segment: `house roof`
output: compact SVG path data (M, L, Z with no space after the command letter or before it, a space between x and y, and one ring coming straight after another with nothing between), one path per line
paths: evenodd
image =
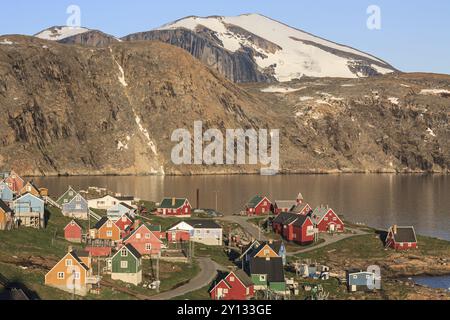
M393 232L393 227L391 227L391 230L393 235L396 242L413 243L417 242L417 238L415 232L414 227L410 226L408 227L397 227L397 232L395 235Z
M300 215L290 212L282 212L284 213L280 213L273 221L273 223L279 223L284 225L285 224L290 224L300 217Z
M120 201L133 201L134 199L134 197L132 196L119 196L121 197L116 197L116 199L118 199Z
M291 211L294 213L299 213L303 211L308 205L309 207L309 204L305 203L299 203L301 204L296 204L296 205L292 207Z
M270 282L285 282L284 275L283 262L281 256L276 258L269 259L261 258L254 258L250 259L250 273L257 275L267 275L267 280Z
M19 196L15 199L15 201L19 201L18 200L27 196L30 196L35 198L43 202L45 201L43 199L28 192L25 193Z
M249 287L253 285L253 281L251 279L243 270L239 269L238 269L234 271L233 272L246 287Z
M183 221L188 224L195 229L222 229L222 228L219 224L212 220L204 219L199 219L197 220L193 220Z
M187 200L186 198L164 198L161 203L159 207L159 208L176 209L182 207ZM173 201L174 200L176 201Z
M82 253L77 253L79 252L73 251L71 252L70 253L75 260L77 260L77 261L85 270L89 270L89 269L80 258L82 255ZM81 255L78 255L80 254L81 254Z
M121 202L120 205L121 205L128 209L132 210L136 209L135 208L127 204L128 203Z
M328 212L331 208L323 206L318 206L320 207L317 207L313 210L312 217L314 217L314 219L321 220Z
M94 225L94 229L100 229L106 222L110 220L108 217L103 217Z
M297 203L295 200L276 200L274 203L275 206L279 208L288 208L290 209L294 207Z
M303 226L303 225L307 219L310 219L309 216L307 216L299 215L298 217L293 224L293 226L299 227Z
M0 209L1 209L5 212L12 212L12 210L4 201L0 199Z
M58 198L56 202L60 204L62 204L64 199L67 199L68 201L69 202L73 200L78 193L71 187L73 186L69 186L67 190ZM71 195L70 197L68 194L71 190L73 193L72 197Z
M139 259L143 256L134 248L134 246L130 244L126 244L125 247L138 259Z
M255 208L265 197L258 195L256 196L255 196L251 199L250 200L247 204L247 207L250 208Z

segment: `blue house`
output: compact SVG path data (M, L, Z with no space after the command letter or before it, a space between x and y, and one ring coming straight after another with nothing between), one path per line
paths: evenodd
M370 291L380 289L381 283L381 277L373 272L356 270L351 271L347 271L347 284L349 292L366 291Z
M19 220L19 224L26 227L43 228L45 227L45 207L44 200L36 196L29 193L26 193L21 196L17 198L13 201L13 206L15 214L15 218Z
M121 202L122 203L117 204L109 209L107 211L107 216L114 221L120 219L123 215L128 214L132 217L136 216L135 215L135 208L125 203Z
M3 181L1 182L0 183L0 199L7 203L8 203L12 202L14 197L14 193L10 187L9 188L8 184Z

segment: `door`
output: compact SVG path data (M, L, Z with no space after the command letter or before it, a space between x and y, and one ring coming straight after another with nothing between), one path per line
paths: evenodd
M336 230L335 225L336 224L330 224L329 227L329 231L333 233L334 231L335 233L335 228Z

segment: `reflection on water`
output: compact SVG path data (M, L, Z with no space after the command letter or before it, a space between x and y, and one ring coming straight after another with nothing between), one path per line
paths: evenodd
M196 203L196 188L200 189L200 207L215 208L217 191L218 209L226 214L232 214L240 211L247 200L256 194L266 195L272 200L295 199L299 191L312 206L328 204L350 221L366 223L372 227L386 228L395 223L402 225L414 225L418 233L444 238L450 240L450 176L392 175L368 175L350 174L348 175L324 175L238 176L153 177L59 177L34 179L38 185L48 187L53 197L59 196L70 185L77 189L85 189L89 186L105 187L113 191L128 195L134 195L138 198L159 201L165 196L188 197L194 207Z

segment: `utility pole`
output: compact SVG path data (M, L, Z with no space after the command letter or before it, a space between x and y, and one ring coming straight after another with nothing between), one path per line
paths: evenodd
M159 253L157 257L156 270L156 277L157 285L156 283L157 288L156 290L158 294L160 291L160 277L159 272L160 274L160 269L159 262L160 264L159 258L160 260Z
M215 209L217 213L218 211L218 191L216 191L218 190L214 191L215 195Z

